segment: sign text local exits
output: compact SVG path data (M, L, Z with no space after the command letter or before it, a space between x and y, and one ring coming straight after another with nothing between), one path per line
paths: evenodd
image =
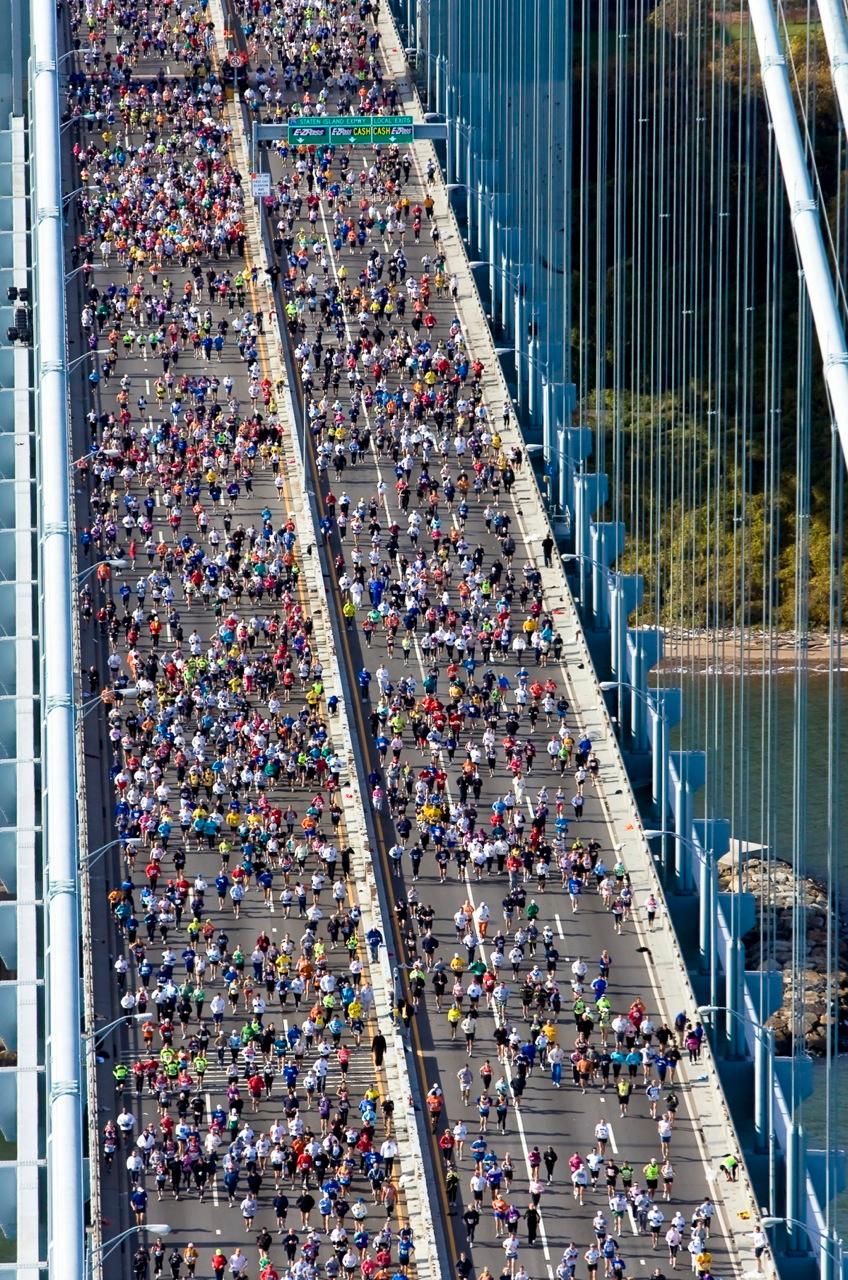
M337 146L382 144L386 145L411 143L414 138L413 116L338 116L318 118L290 118L287 123L287 138L289 146Z

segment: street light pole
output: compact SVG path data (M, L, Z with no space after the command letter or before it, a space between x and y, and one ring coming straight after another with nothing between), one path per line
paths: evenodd
M718 1004L717 983L716 921L717 911L717 883L714 847L703 847L695 840L670 829L646 829L644 833L646 840L670 838L689 848L700 861L699 912L699 953L701 972L710 974L710 1006Z
M84 1034L81 1038L84 1043L91 1041L96 1044L98 1040L107 1035L118 1026L124 1026L131 1022L145 1019L149 1016L146 1011L126 1014L109 1022L104 1026L95 1028Z
M817 1232L801 1219L768 1215L762 1218L760 1226L765 1230L780 1226L791 1229L799 1228L805 1232L811 1244L819 1249L822 1256L821 1274L824 1280L843 1280L845 1270L844 1263L844 1248L842 1238L835 1235ZM813 1243L818 1236L817 1246Z
M114 708L120 705L124 698L130 698L138 696L138 689L135 685L120 689L115 689L106 685L99 696L93 696L88 699L88 705L84 705L78 719L84 721L94 711L98 709ZM135 841L136 846L140 845L141 841Z
M65 274L65 283L68 284L80 274L83 273L90 274L93 269L92 264L85 262ZM69 366L69 371L75 366L73 361ZM93 353L88 352L84 354L86 358ZM76 363L80 363L83 357L79 357ZM98 354L106 354L105 351Z
M533 327L533 334L528 343L528 349L522 353L528 364L528 408L532 417L538 418L535 391L535 375L538 375L541 407L545 492L549 506L553 501L552 469L554 453L553 442L552 405L550 366L547 359L537 352L538 340L536 336L536 312L534 312Z
M85 183L75 188L63 195L62 203L64 208L77 196L90 189L89 184Z
M166 1236L170 1234L172 1229L169 1223L152 1223L143 1225L135 1224L110 1240L88 1249L83 1273L87 1280L89 1275L93 1276L95 1260L101 1265L129 1236L141 1231L148 1231L157 1236Z
M668 812L668 770L667 765L668 743L668 721L664 698L661 690L654 690L656 701L651 702L650 693L629 682L619 681L600 681L600 688L604 691L618 690L618 713L619 727L623 725L621 690L626 689L641 699L652 714L656 716L660 731L657 751L660 757L660 781L659 814L661 827L664 828ZM667 883L668 865L668 849L665 837L671 833L682 845L688 842L675 832L669 833L662 829L658 834L662 836L661 861L664 883ZM675 853L675 867L679 874L679 857Z
M648 708L662 718L665 714L651 702L649 692L630 682L621 680L606 680L598 682L600 689L604 692L618 691L618 702L617 711L619 726L623 729L624 721L621 691L626 690L641 699ZM661 819L665 820L661 813Z
M587 601L586 580L583 566L587 564L592 567L593 575L593 615L597 619L599 611L599 600L601 588L602 575L606 573L608 585L613 573L608 566L596 558L581 552L567 552L562 555L563 561L573 561L577 563L580 570L578 591L581 609L585 612ZM585 616L584 624L588 623Z
M82 570L75 576L74 582L77 587L83 582L92 574L100 570L105 566L110 570L122 570L129 564L129 560L122 557L111 557L97 562L88 566Z
M120 845L125 849L140 847L142 842L139 838L130 838L118 837L95 849L88 852L82 860L83 864L90 868L100 860L110 850L115 847Z
M74 126L80 126L83 120L90 123L96 120L96 114L93 112L87 112L76 115L65 121L60 125L59 130L60 135L64 133L70 128Z
M514 290L514 324L516 328L520 327L520 296L523 285L520 271L509 270L506 259L502 254L500 262L491 262L492 270L500 277L501 283L500 316L500 326L503 331L507 331L507 316L508 312L506 283L511 285ZM516 361L518 360L514 337L513 349ZM495 311L494 296L493 292L492 304L493 316Z
M107 354L107 352L97 352L93 350L89 350L67 363L66 370L68 374L85 361L90 359L96 354ZM69 274L65 279L66 283L83 268L78 268Z
M749 1021L738 1011L723 1005L703 1005L696 1008L697 1016L709 1019L710 1015L721 1013L739 1021L743 1027L751 1025L755 1033L757 1045L754 1057L755 1093L754 1106L755 1128L758 1150L768 1152L768 1191L770 1212L774 1211L776 1199L775 1137L773 1119L774 1070L775 1049L773 1029L756 1020Z
M450 174L446 189L455 188L464 188L466 195L466 242L470 247L472 235L472 215L471 211L472 201L471 173L472 167L472 147L471 136L474 126L454 115L454 125L458 134L463 134L466 143L465 168L465 182L458 180L458 164L457 160L460 150L459 139L455 140L453 151L453 166L454 172Z

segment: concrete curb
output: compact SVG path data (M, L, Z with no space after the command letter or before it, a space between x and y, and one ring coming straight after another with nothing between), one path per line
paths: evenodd
M677 1010L694 1010L697 1003L665 903L665 898L644 833L636 802L588 649L576 606L560 561L553 567L535 566L541 570L545 597L564 639L562 670L581 728L593 738L605 781L606 808L610 832L629 868L636 902L652 890L664 907L670 926L651 935L654 972L662 972L662 992L653 984L660 1012L673 1020ZM684 1067L681 1073L689 1086L683 1094L704 1153L706 1172L740 1274L756 1273L756 1264L748 1235L759 1215L759 1206L711 1051L708 1043L696 1070L702 1079L693 1080ZM456 309L471 350L484 362L483 397L492 415L511 399L470 267L466 248L442 181L433 185L434 215L441 233L440 243L461 287ZM528 541L540 543L550 529L544 501L531 466L525 462L512 489L518 523ZM382 51L396 85L401 89L406 113L421 121L425 115L403 55L403 45L388 6L381 8ZM740 1162L739 1182L719 1184L718 1163L732 1150ZM499 431L507 444L521 445L526 457L526 445L513 417L508 427ZM438 161L432 142L418 142L412 150ZM764 1259L764 1275L779 1274L770 1259Z
M346 832L354 852L352 863L362 917L363 934L375 925L386 939L392 937L384 922L368 820L362 800L366 792L362 761L356 750L345 703L350 694L339 664L327 590L318 550L321 545L310 500L308 476L293 437L299 419L281 345L288 339L280 331L276 300L269 282L264 287L270 332L266 332L266 350L275 386L283 388L279 397L282 413L291 429L282 436L285 467L293 498L299 499L295 516L300 544L302 576L311 602L314 642L321 659L326 696L336 695L340 705L332 726L332 737L337 753L346 763L341 795ZM426 1166L413 1100L413 1091L402 1038L392 1023L383 1067L390 1095L395 1102L395 1128L400 1154L398 1183L416 1244L415 1271L420 1280L438 1280L440 1273L435 1225L421 1172ZM375 997L375 1017L387 1034L386 1012L393 1010L393 977L387 951L381 947L378 964L367 964ZM248 150L239 104L230 100L225 111L232 127L232 141L242 174L250 173ZM260 217L252 197L246 191L246 218L248 237L256 262L265 259ZM220 55L224 22L221 0L211 0ZM316 554L303 555L303 548L312 541Z

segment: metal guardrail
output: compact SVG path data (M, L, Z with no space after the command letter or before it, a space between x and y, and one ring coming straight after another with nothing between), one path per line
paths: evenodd
M73 623L73 561L70 482L69 422L60 133L57 8L53 0L32 0L31 129L39 144L32 150L33 254L35 284L38 484L37 500L40 556L42 671L42 731L45 786L43 836L46 879L47 997L47 1145L48 1263L51 1280L80 1280L84 1266L82 1103L81 1087L77 787Z
M308 537L314 544L322 572L315 573L314 588L330 633L325 665L325 686L342 696L333 737L339 738L340 754L347 760L351 778L354 795L345 805L345 823L349 824L357 883L362 887L363 922L368 914L388 941L391 916L384 885L376 868L378 843L372 812L357 799L367 791L361 752L357 752L345 709L352 704L353 695L343 661L338 656L344 652L338 617L329 606L324 576L330 577L331 567L322 539L315 533L319 516L310 470L311 465L300 378L294 364L280 295L273 295L280 358L283 363L292 420L291 424L304 499L305 515L312 527ZM447 1274L453 1262L443 1224L437 1223L429 1202L426 1177L420 1177L430 1161L421 1083L408 1067L401 1038L396 1033L393 1052L388 1055L385 1064L389 1086L396 1101L396 1127L401 1147L401 1183L416 1242L416 1273L425 1280ZM384 1008L392 1006L392 964L386 952L381 952L379 963L371 968L373 984ZM260 212L259 227L267 262L275 260L267 220ZM247 52L239 22L229 22L240 51ZM250 136L245 108L239 103L246 138Z
M607 819L618 828L623 856L633 871L634 885L640 893L649 890L664 904L665 892L654 865L633 791L563 564L560 560L554 568L542 570L547 596L563 603L556 609L562 630L568 632L566 664L571 684L586 682L592 688L591 696L583 699L582 713L591 717L593 743L597 743L603 771L614 769L623 784L615 789ZM713 1131L721 1135L724 1153L731 1145L740 1159L741 1180L725 1188L716 1185L716 1196L736 1195L742 1212L750 1218L757 1203L749 1172L727 1103L710 1046L704 1052L705 1082L710 1095L709 1110ZM672 930L661 935L655 946L668 946L666 1003L679 995L682 1007L694 1007L696 1003L678 939ZM487 395L496 402L510 397L499 359L482 356L491 385ZM552 515L534 472L530 468L527 479L532 505L537 508L552 534ZM467 307L483 335L491 332L476 289L470 298L462 298L460 313ZM620 679L624 679L622 648L626 650L626 599L616 583L620 640L618 660L623 664ZM460 253L464 253L463 238L449 199L439 221L449 223ZM403 47L390 8L385 20L392 25L394 39L383 39L383 47ZM737 1248L744 1239L736 1227L733 1216L729 1225ZM523 441L513 420L503 434ZM411 85L417 114L424 111L416 88ZM397 84L403 79L399 66L393 75ZM767 1260L766 1271L775 1276L774 1264ZM706 1155L713 1154L708 1145Z
M100 1280L102 1272L102 1194L99 1173L98 1088L95 1031L95 1000L91 879L88 864L89 838L88 827L87 776L85 762L85 723L81 716L74 715L76 777L78 804L78 854L82 973L82 1002L85 1037L82 1041L87 1122L89 1173L89 1226L83 1251L91 1261L84 1280ZM75 708L82 695L79 679L82 653L80 619L72 598L71 636L75 682ZM71 582L77 582L79 574L76 534L76 511L69 489L68 522L70 541ZM72 387L69 379L66 386L68 420L67 445L67 474L72 473L74 463Z
M90 1225L88 1254L91 1260L91 1268L82 1280L102 1280L102 1198L99 1172L98 1087L96 1057L94 967L91 890L91 879L88 862L89 845L85 753L85 721L81 715L75 718L75 743L78 795L78 839L83 1008L85 1074L89 1167L89 1207ZM72 637L75 673L81 671L81 639L79 614L74 610ZM78 568L75 533L76 528L74 507L71 503L69 514L71 533L71 559L73 582L77 580ZM69 467L72 461L73 450L69 447Z
M406 1127L406 1149L401 1155L402 1183L411 1217L412 1180L419 1170L427 1166L429 1145L426 1128L421 1083L406 1064L403 1045L397 1033L394 1038L395 1093L403 1102L408 1097L417 1097L416 1108L400 1107L397 1123ZM352 840L360 866L357 875L358 883L368 886L375 921L385 939L391 937L385 922L391 920L391 911L384 882L375 867L380 864L376 852L379 846L373 812L356 801L358 840ZM344 694L336 733L341 737L352 777L356 782L359 796L367 794L366 769L361 750L357 750L344 707L355 705L356 693L344 664L338 657L345 651L338 613L325 603L324 611L331 629L331 655L336 684ZM429 1209L427 1194L418 1196L419 1220L415 1224L417 1274L425 1280L443 1273L451 1258L442 1223L438 1225ZM295 368L285 326L285 317L279 298L276 294L274 300L296 429L299 434L304 468L301 480L308 495L313 528L317 527L318 515L314 493L309 486L306 429L300 378ZM393 1003L392 964L387 954L381 952L379 973L372 972L375 988L382 986L387 996L386 1004ZM325 545L316 535L315 542L324 573L329 579L331 567ZM266 220L263 215L261 225L266 251L272 252ZM326 602L324 580L319 575L320 589Z

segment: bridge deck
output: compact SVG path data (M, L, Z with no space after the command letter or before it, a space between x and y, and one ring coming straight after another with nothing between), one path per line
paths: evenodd
M627 1116L621 1116L614 1089L592 1082L584 1093L572 1083L568 1056L574 1047L574 1020L571 1014L572 965L580 956L587 962L587 985L598 973L597 959L605 948L612 954L609 994L614 1014L626 1012L636 998L642 1001L656 1025L682 1011L669 1006L669 996L650 952L656 943L646 931L645 896L638 879L634 918L617 935L590 876L574 913L560 881L555 847L552 868L544 892L538 882L533 858L527 881L521 871L515 875L528 900L538 902L538 930L550 927L557 956L549 957L561 998L561 1012L554 1018L556 1033L566 1055L561 1090L554 1087L549 1073L536 1065L530 1073L520 1106L509 1105L505 1134L498 1133L492 1117L487 1140L501 1162L508 1152L515 1172L507 1198L525 1215L530 1200L528 1161L531 1150L553 1146L559 1158L551 1184L540 1189L541 1209L537 1243L529 1245L527 1219L518 1223L519 1261L533 1277L553 1274L568 1243L574 1240L581 1256L576 1272L582 1277L588 1265L582 1258L593 1238L592 1218L602 1208L614 1228L600 1176L598 1191L588 1191L581 1207L572 1194L568 1162L575 1151L584 1159L595 1143L595 1127L602 1118L610 1123L609 1148L618 1164L628 1160L634 1169L634 1182L644 1185L643 1165L660 1154L656 1121L649 1117L641 1067L636 1073L635 1090ZM570 823L568 839L596 840L607 865L612 867L621 833L611 827L611 799L620 781L605 763L612 758L602 735L609 734L609 722L580 686L579 650L575 647L572 616L561 575L544 572L543 610L550 610L554 628L564 640L565 665L552 657L544 671L528 663L532 678L552 679L569 704L565 722L576 743L585 735L591 737L603 761L597 787L587 780L583 817ZM430 972L426 973L425 995L411 1020L410 1060L419 1072L425 1090L438 1081L446 1101L432 1151L433 1167L443 1167L436 1141L448 1128L463 1120L468 1126L465 1155L456 1161L461 1184L455 1213L449 1214L444 1177L433 1190L432 1207L445 1220L450 1245L456 1257L469 1246L462 1219L463 1201L468 1204L473 1163L468 1150L478 1131L477 1106L463 1107L456 1075L467 1061L462 1034L451 1040L445 1012L437 1010ZM706 1155L700 1133L698 1080L704 1067L681 1067L675 1089L681 1100L670 1150L675 1175L671 1200L660 1205L665 1216L656 1253L649 1236L637 1229L637 1209L630 1203L623 1216L622 1231L615 1230L623 1270L630 1275L668 1267L663 1237L673 1213L682 1212L685 1222L681 1267L688 1263L685 1252L693 1210L714 1190L717 1168ZM463 947L456 940L453 917L465 900L477 908L484 900L492 911L488 940L478 942L476 955L490 962L492 939L503 922L502 901L507 891L507 876L483 871L478 881L465 869L458 879L452 862L443 883L437 875L432 840L423 858L419 876L413 884L409 852L404 853L397 873L389 865L388 850L396 841L395 829L385 806L377 815L379 866L393 897L400 901L414 888L421 902L430 904L434 911L433 933L440 943L434 955L446 962ZM378 625L370 648L365 644L362 626L367 607L361 606L351 629L343 628L343 659L355 694L347 708L368 769L378 767L370 717L377 707L377 669L382 663L394 688L412 676L420 697L430 665L421 642L428 631L424 618L418 623L407 664L403 657L400 630L392 655L387 650L384 628ZM518 474L512 498L501 488L497 498L490 487L469 498L469 510L463 524L456 504L439 503L443 538L452 527L462 533L471 547L482 547L482 565L488 569L505 555L485 517L487 506L511 516L510 534L515 540L513 567L520 589L524 564L542 567L541 541L544 529L525 461ZM308 465L325 514L330 483L337 498L346 490L353 511L358 503L376 501L376 518L381 526L381 553L385 555L387 527L396 520L400 525L398 554L412 560L416 554L395 494L395 467L391 452L377 449L377 406L361 409L357 425L370 427L370 442L355 465L348 465L340 475L319 473L313 448ZM544 745L560 723L555 713L549 729L542 713L533 729L526 708L518 717L516 735L522 745L531 738L538 752L532 770L514 787L501 744L510 714L502 711L495 725L496 761L493 775L482 765L476 817L480 828L488 825L492 805L507 794L517 801L529 829L539 788L547 787L551 812L545 829L548 840L553 836L555 793L560 783L559 769L550 768ZM238 1208L227 1209L220 1173L202 1203L192 1194L157 1205L152 1175L145 1178L150 1192L149 1220L166 1219L175 1232L166 1244L182 1248L191 1239L201 1250L205 1275L209 1250L220 1245L227 1256L246 1239L252 1275L257 1256L252 1235L243 1232ZM444 208L444 193L436 188L437 223L449 253L444 275L458 274L457 287L462 299L461 308L448 296L430 296L430 310L434 318L433 341L446 340L458 311L471 359L479 353L487 366L480 381L492 431L501 423L488 333L482 328L479 304L475 311L468 277L450 224L437 213ZM356 282L374 248L386 258L399 241L385 243L377 230L365 235L365 244L333 253L332 209L326 199L318 203L311 227L305 205L292 224L293 237L301 235L309 253L314 235L324 244L327 260L326 272L313 256L318 296L327 288L344 288L344 270L349 284ZM156 384L162 361L142 357L136 343L125 353L121 342L117 372L107 385L102 379L93 392L98 413L113 411L120 376L129 377L129 407L136 426L142 425L135 401L140 394L149 401L142 416L157 424L168 413L156 406ZM302 928L299 920L293 929L281 916L278 900L270 913L255 890L250 891L238 923L234 922L229 900L223 913L216 910L216 894L211 889L201 918L211 917L217 928L223 921L232 944L240 943L249 958L257 932L264 928L275 943L290 929L296 941ZM243 487L233 504L232 525L261 526L263 508L269 508L274 529L279 529L291 501L285 489L279 495L271 466L264 466L257 464L251 492ZM112 753L105 724L99 715L89 718L90 750L93 756L89 792L103 828L103 841L109 838ZM251 400L246 370L229 332L220 364L192 358L191 343L176 367L175 374L232 376L239 417L249 413ZM491 1059L495 1082L502 1075L513 1084L519 1072L516 1062L498 1064L492 1012L483 1011L470 1062L473 1075L472 1100L481 1093L479 1070L485 1057ZM477 1274L500 1274L506 1254L497 1236L490 1208L491 1196L486 1192L472 1255ZM171 573L184 651L194 630L199 633L205 653L218 622L197 593L189 604L180 599L179 572ZM738 1235L728 1236L730 1224L719 1207L709 1245L714 1259L714 1274L737 1274L741 1267ZM513 980L511 962L506 965L511 993L506 1008L506 1023L525 1036L530 1022L522 1017L520 988L535 961L546 971L541 942L534 957L525 950ZM172 546L186 530L203 540L193 526L189 502L185 502L182 528L176 536L170 528L161 480L153 485L152 538ZM121 626L111 647L103 629L89 623L86 633L91 659L99 664L101 679L108 679L108 653L118 654L126 674L127 638ZM469 741L481 742L481 726L466 718L452 761L444 748L437 761L446 768L446 795L456 804L459 768ZM323 354L338 343L342 350L359 338L360 321L354 308L348 308L336 337L332 325L325 325L313 393L319 399ZM126 1177L120 1167L105 1174L105 1212L110 1221L107 1237L126 1217ZM404 239L407 277L420 277L424 270L423 255L435 256L430 222L424 217L419 245L408 230ZM413 205L423 203L429 187L425 171L427 151L415 146L408 179L402 179L403 191ZM187 838L189 880L200 871L212 885L219 864L214 849L207 849L203 840ZM117 1059L132 1060L140 1050L140 1027L135 1027L127 1045L124 1035L111 1038L100 1097L108 1098L108 1080ZM497 677L509 681L502 708L515 706L520 659L510 647L502 661L491 661ZM213 1064L204 1080L205 1124L225 1088L224 1075L210 1049ZM366 1047L353 1054L350 1091L355 1103L373 1075ZM412 932L407 943L396 929L388 942L395 963L409 965L421 950L421 939ZM411 764L414 779L431 760L432 749L417 750L406 726L400 762ZM102 903L97 937L111 968L120 947ZM112 258L93 272L93 282L102 293L110 281L120 284L129 276ZM348 569L352 561L353 536L350 526L343 542L334 524L329 535L331 556L344 555ZM269 614L278 607L266 599L256 604L245 593L237 603L239 618ZM264 1179L256 1225L274 1227L269 1180ZM278 1080L270 1101L262 1102L258 1116L264 1128L278 1115L282 1091ZM147 601L137 646L143 664L149 660L154 646L147 624L150 607ZM204 293L200 310L210 305L213 327L225 316L231 322L242 310L222 303L212 304ZM128 576L135 604L136 582L149 571L143 540L136 532L138 569ZM111 596L122 616L118 577L114 575L104 591L93 587L95 609ZM315 342L320 311L304 307L305 330L297 333L297 341ZM143 1090L135 1102L139 1123L157 1119L155 1100ZM343 366L338 393L350 440L350 400L347 367ZM206 487L199 498L223 536L226 501L210 505ZM163 636L157 652L166 657L177 642L176 626L168 623L162 606ZM188 275L173 264L153 281L155 291L161 291L162 275L170 274L178 298ZM412 491L410 510L419 509L415 490L421 471L421 445L414 450L410 476ZM204 271L228 266L234 274L243 264L235 257L201 262ZM382 319L383 328L410 334L411 300L403 321ZM108 1000L115 994L104 962L100 992L105 1017ZM296 787L292 802L301 820L312 790ZM573 765L561 780L567 810L576 785ZM255 692L247 694L251 712L268 713L268 697ZM364 666L373 676L368 698L358 697L358 674ZM336 574L330 582L340 616L351 593L342 591ZM449 697L443 654L435 693L445 703ZM172 761L165 774L177 812L179 788ZM455 481L460 470L453 445L448 446L445 468ZM387 369L384 389L392 396L401 378L397 367ZM163 880L173 876L172 854L178 840L172 840L164 860ZM516 632L527 614L516 594L512 606ZM277 183L292 167L273 156L272 173ZM285 1256L278 1239L270 1250L278 1271L284 1270ZM255 310L265 293L247 287L245 302ZM80 492L80 525L87 524L89 492ZM488 667L477 642L477 671L464 679L479 678ZM453 553L452 604L457 598L453 591L463 575ZM274 1022L293 1021L292 997ZM369 1203L368 1226L373 1233L381 1215ZM142 499L147 489L132 478L128 490ZM303 706L302 692L296 691L291 706L297 713ZM145 74L156 74L158 61L148 61L141 67ZM366 564L370 547L367 531L360 540ZM360 359L358 366L364 385L374 386ZM223 988L207 981L207 1011L209 998ZM410 848L416 837L414 804L407 809L413 820ZM125 552L130 534L118 533L118 545ZM425 520L417 544L430 542ZM117 484L119 520L123 512L121 483ZM229 711L220 705L215 715L222 724ZM180 955L183 936L176 930L174 948ZM434 476L443 471L441 457L430 468ZM497 448L483 445L483 457L496 455ZM129 986L138 986L138 972L132 967ZM282 876L275 875L274 896L278 899ZM85 423L80 415L77 432L82 443ZM355 1194L362 1194L363 1178L354 1180ZM292 1206L288 1221L298 1225L299 1216ZM226 1017L226 1031L243 1020ZM656 926L662 933L670 927L661 916ZM458 432L466 437L471 434L470 420ZM309 531L298 530L300 551ZM242 801L257 794L253 789L242 792ZM318 444L327 441L327 432L314 436ZM325 1241L320 1254L322 1262L329 1256ZM243 1175L236 1204L245 1192ZM288 791L278 792L282 803L289 799ZM224 614L232 605L232 597L221 607ZM505 435L508 442L515 440L512 427ZM190 1034L197 1029L197 1019L191 1018ZM600 1048L597 1030L591 1043ZM312 1225L318 1225L318 1213L312 1213ZM140 871L146 855L141 854L137 865ZM400 977L406 992L409 978ZM183 1044L177 1029L176 1046ZM368 180L362 189L370 196ZM365 326L373 333L370 317ZM237 699L244 689L232 691ZM136 883L144 882L137 870ZM511 941L504 946L509 957ZM287 475L287 486L296 480Z

